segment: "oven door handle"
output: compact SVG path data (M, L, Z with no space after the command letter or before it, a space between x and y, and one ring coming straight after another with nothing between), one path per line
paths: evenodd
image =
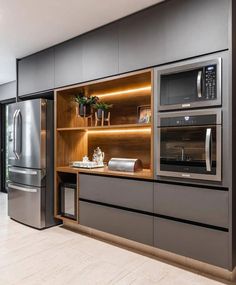
M201 69L198 73L197 80L197 94L198 98L202 98L202 72Z
M212 161L212 152L211 154L212 150L212 130L211 128L207 128L206 130L205 147L206 166L206 170L209 172L211 171Z

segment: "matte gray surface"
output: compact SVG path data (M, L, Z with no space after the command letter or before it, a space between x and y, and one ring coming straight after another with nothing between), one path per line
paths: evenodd
M229 4L230 0L207 0L203 1L187 0L174 0L167 1L119 21L119 72L123 72L183 59L229 48L228 35Z
M118 24L114 23L103 27L97 30L91 32L87 34L83 37L83 81L86 81L103 77L108 76L114 75L118 73Z
M219 231L173 221L158 218L154 218L154 243L155 247L179 254L184 256L189 257L205 262L218 266L229 269L229 234L226 232Z
M80 193L80 198L88 199L89 200L111 204L145 211L149 212L153 212L153 183L149 182L118 178L87 175L80 174L79 185Z
M83 37L78 37L71 40L56 46L55 49L55 87L59 87L63 86L77 83L83 81L83 77L82 54L82 43Z
M18 63L18 88L19 96L49 90L54 88L54 48L50 48L43 51L32 55L22 59Z
M14 81L0 85L0 102L11 99L15 99L16 97L16 81Z
M211 190L198 187L199 188L191 187L187 187L169 184L155 183L154 186L154 212L158 214L179 218L191 221L228 228L229 224L229 201L228 192L224 191Z
M94 204L80 201L79 210L80 208L80 224L86 226L103 231L123 237L129 239L149 245L153 245L153 217L137 213L135 213L118 209Z

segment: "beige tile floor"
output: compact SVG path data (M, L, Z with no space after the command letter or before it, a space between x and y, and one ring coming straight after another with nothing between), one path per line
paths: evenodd
M0 193L0 285L75 285L115 284L120 285L136 284L141 285L157 284L160 285L216 285L221 283L168 264L159 261L95 239L69 231L60 227L55 227L42 231L35 230L20 224L9 219L7 215L7 195Z

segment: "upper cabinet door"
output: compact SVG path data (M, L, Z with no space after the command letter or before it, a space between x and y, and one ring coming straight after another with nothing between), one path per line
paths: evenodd
M55 87L60 87L77 83L81 82L83 80L82 65L82 37L78 37L71 40L61 44L55 47Z
M7 100L14 99L16 99L16 81L14 81L0 85L0 102Z
M217 51L229 48L228 34L229 26L229 0L206 0L202 1L188 0L170 0L121 20L119 23L119 72L124 72L170 62Z
M44 91L49 90L54 88L54 48L50 48L43 51L21 59L18 63L18 80L19 96L31 94Z
M118 24L114 23L103 27L97 30L91 32L87 34L83 37L83 81L86 81L100 78L117 74L118 72Z

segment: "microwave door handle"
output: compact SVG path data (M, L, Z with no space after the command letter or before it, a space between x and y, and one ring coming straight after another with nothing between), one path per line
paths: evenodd
M206 130L205 147L206 163L206 169L209 173L211 170L212 161L211 154L212 137L212 130L211 128L207 128Z
M202 72L201 69L198 73L197 80L197 94L198 98L202 98Z

